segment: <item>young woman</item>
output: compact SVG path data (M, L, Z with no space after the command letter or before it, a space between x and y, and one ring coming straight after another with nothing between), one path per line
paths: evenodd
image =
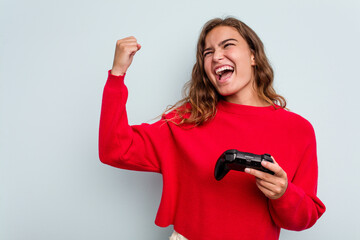
M196 62L193 68L192 77L187 86L187 96L173 107L156 123L129 126L125 106L128 93L124 82L125 74L132 61L135 54L141 47L133 36L117 41L114 62L104 89L102 110L100 122L99 153L102 162L115 167L132 170L157 172L163 174L163 194L155 222L158 226L165 227L173 224L175 229L172 239L210 240L227 239L278 239L281 227L292 230L302 230L311 227L325 211L325 206L316 196L318 171L314 130L310 123L299 115L285 110L286 103L284 98L276 93L273 87L273 71L264 52L263 44L254 31L242 22L234 18L213 19L205 24L198 40ZM274 175L248 168L243 172L231 171L219 182L214 177L214 167L219 156L228 149L236 149L240 151L258 154L270 153L275 163L263 162L263 167L273 171Z

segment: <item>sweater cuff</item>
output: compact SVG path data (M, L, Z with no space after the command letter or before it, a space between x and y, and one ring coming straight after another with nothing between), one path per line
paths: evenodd
M274 209L287 209L292 208L294 207L294 203L299 203L301 199L303 199L305 195L305 193L291 182L290 183L289 181L288 186L284 194L280 198L276 199L270 199L270 202Z
M116 76L112 74L110 69L108 72L108 78L106 83L106 87L113 89L121 89L123 87L124 83L124 81L126 73L124 75L120 76Z

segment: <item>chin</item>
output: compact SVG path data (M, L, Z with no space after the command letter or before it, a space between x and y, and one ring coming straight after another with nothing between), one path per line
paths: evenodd
M225 98L226 97L228 97L234 95L234 93L233 92L225 91L218 91L218 92L221 96Z

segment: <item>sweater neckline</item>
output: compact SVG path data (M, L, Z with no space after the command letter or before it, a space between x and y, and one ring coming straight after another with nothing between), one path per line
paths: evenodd
M264 114L274 112L277 108L271 105L269 106L254 106L237 104L225 101L226 100L220 100L218 103L218 110L236 114Z

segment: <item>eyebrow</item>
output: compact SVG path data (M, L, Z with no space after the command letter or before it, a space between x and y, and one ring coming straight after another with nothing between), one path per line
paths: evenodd
M226 39L222 41L218 44L218 46L222 46L223 45L227 42L230 41L234 41L238 42L238 40L231 38L227 39ZM210 48L207 48L203 50L203 54L205 51L211 50L211 46Z

